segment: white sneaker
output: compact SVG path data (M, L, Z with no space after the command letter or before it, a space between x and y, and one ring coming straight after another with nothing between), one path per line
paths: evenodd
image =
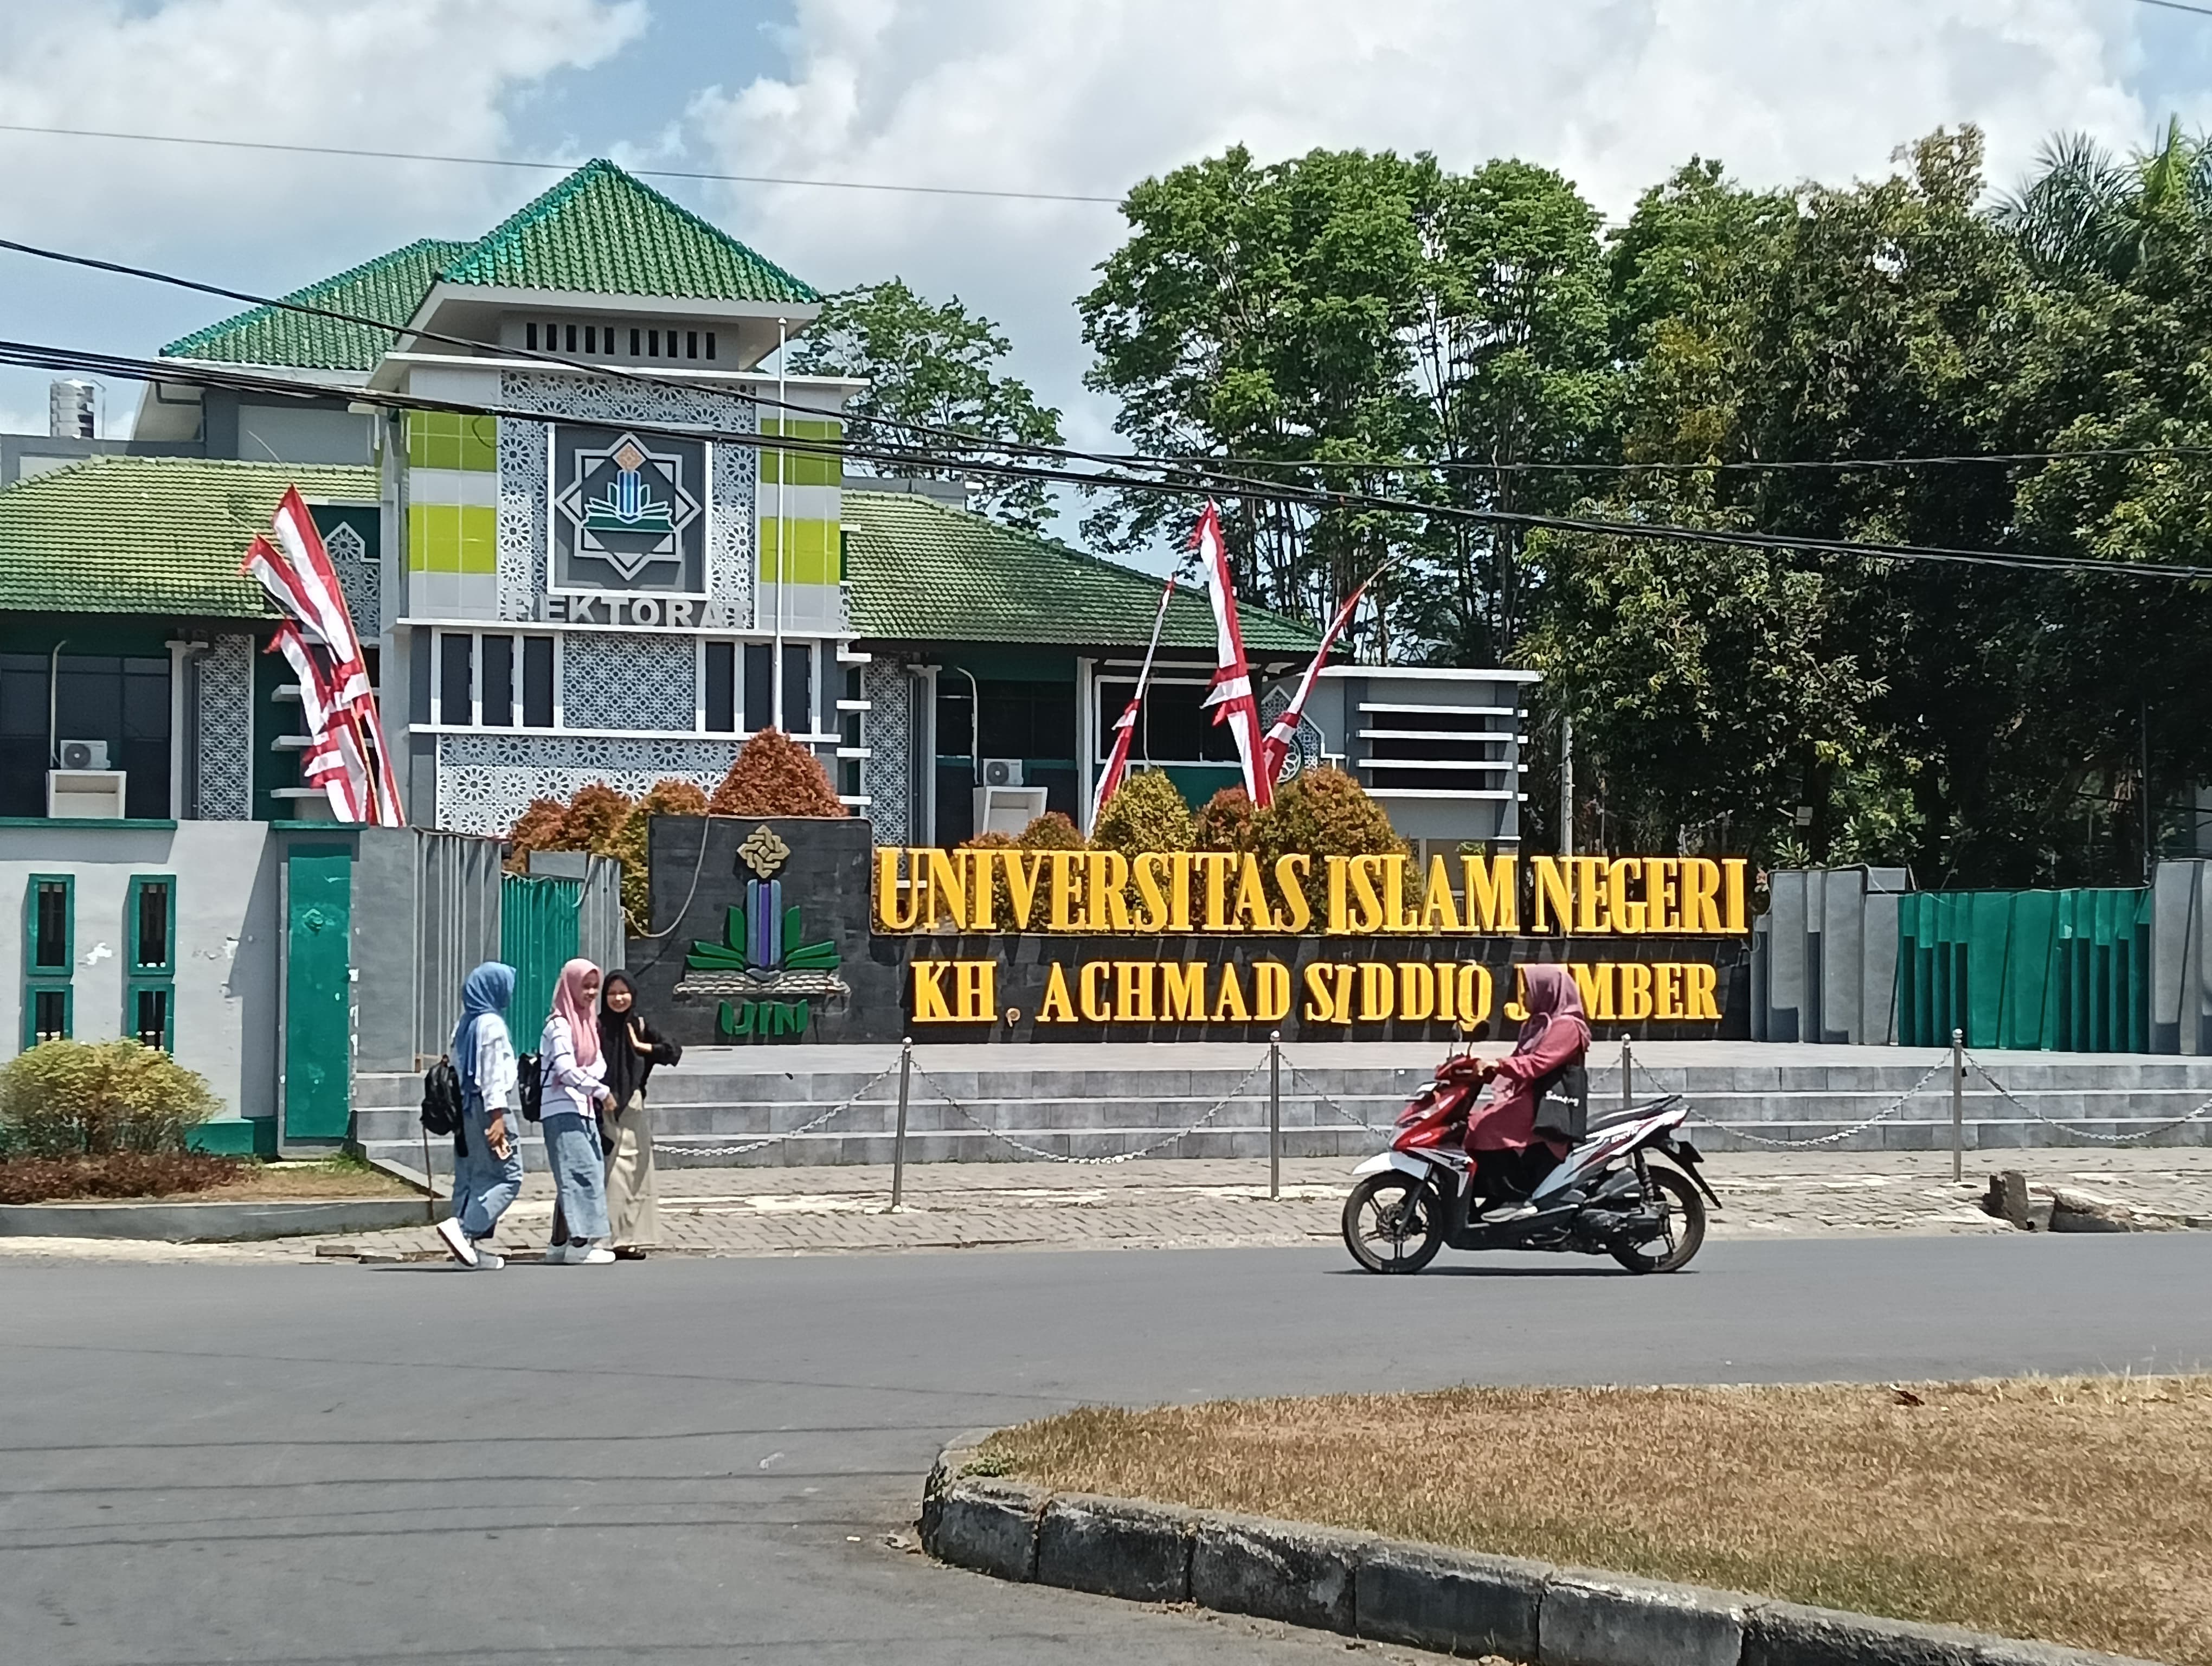
M568 1264L586 1265L611 1264L617 1258L611 1250L602 1245L592 1245L580 1251L573 1246L567 1258Z
M457 1219L450 1217L436 1224L436 1230L452 1257L464 1266L473 1268L479 1264L480 1256L476 1245L467 1236Z
M548 1245L542 1258L544 1264L550 1265L565 1264L569 1259L569 1247L565 1243Z
M476 1270L499 1270L505 1266L504 1258L497 1254L480 1250L476 1264Z

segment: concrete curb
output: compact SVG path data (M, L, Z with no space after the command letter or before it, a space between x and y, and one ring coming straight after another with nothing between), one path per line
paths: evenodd
M63 1203L0 1206L0 1236L151 1240L182 1243L231 1242L344 1232L373 1231L425 1224L425 1201L416 1197L284 1201L135 1202Z
M945 1447L926 1484L920 1525L923 1549L942 1561L999 1577L1147 1602L1182 1602L1451 1654L1498 1656L1532 1666L2150 1666L2149 1663L1945 1627L1816 1608L1723 1590L1458 1551L1311 1525L1048 1490L1006 1478L969 1473L990 1430L975 1430Z

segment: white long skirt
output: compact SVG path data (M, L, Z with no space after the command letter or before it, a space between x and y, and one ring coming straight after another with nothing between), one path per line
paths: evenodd
M616 1248L653 1248L659 1243L658 1193L649 1110L644 1094L637 1093L608 1124L612 1138L605 1154L605 1192L611 1245Z

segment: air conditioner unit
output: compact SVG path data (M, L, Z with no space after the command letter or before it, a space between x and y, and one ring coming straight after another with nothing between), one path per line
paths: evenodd
M126 772L118 770L56 769L47 772L47 816L57 818L121 819L125 814Z
M73 771L104 771L109 769L109 744L104 739L64 739L58 742L58 768Z
M1022 759L986 758L982 760L982 785L998 787L1018 787L1024 785L1024 767Z
M1048 791L1043 787L989 785L973 787L975 833L997 832L1018 836L1037 818L1045 813Z

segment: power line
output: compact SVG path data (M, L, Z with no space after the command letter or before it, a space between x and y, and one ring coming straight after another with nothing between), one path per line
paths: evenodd
M1162 462L981 438L932 426L861 416L856 419L879 427L933 435L957 447L951 455L915 448L817 442L666 424L631 424L637 431L782 451L819 453L908 468L946 468L1100 490L1146 491L1185 496L1227 494L1322 511L1390 513L1431 520L1904 562L1944 562L2106 576L2212 579L2212 568L1808 538L1686 526L1668 522L1627 521L1498 511L1359 493L1268 485L1206 467L1205 459ZM35 344L0 342L0 361L45 368L88 368L127 379L235 387L294 399L345 394L353 400L396 410L427 409L537 422L556 420L545 412L299 383L187 362L134 359ZM302 302L264 297L160 271L0 238L0 249L251 303L392 331L388 322ZM569 372L692 392L689 386L619 367L593 365L471 337L416 329L404 332L416 338L541 362ZM1110 472L982 460L969 453L978 451L1090 463ZM1196 477L1177 481L1112 471L1133 466ZM811 409L755 391L752 400L787 409Z
M1582 534L1917 563L1956 564L2086 576L2212 581L2212 567L2104 561L2088 558L1811 538L1650 522L1483 510L1366 495L1254 485L1231 487L1239 496L1320 510L1358 511ZM952 468L973 473L1101 489L1140 491L1186 498L1221 495L1222 481L1183 482L1018 463L998 462L918 449L796 439L663 423L630 422L625 427L641 435L698 441L752 449L820 454L904 470ZM0 341L0 364L82 370L127 378L216 387L292 399L331 397L333 390L193 363L167 363L25 343ZM547 411L366 389L343 390L351 400L391 411L426 410L539 423L560 420ZM571 366L579 374L590 374L592 367Z
M407 152L350 147L239 140L0 123L0 131L52 137L65 137L264 152L570 173L580 164L525 159ZM1118 205L1123 198L1116 196L738 173L702 170L630 167L624 170L640 177L694 181L953 197Z
M2212 7L2187 3L2183 0L2136 0L2136 3L2212 18Z

